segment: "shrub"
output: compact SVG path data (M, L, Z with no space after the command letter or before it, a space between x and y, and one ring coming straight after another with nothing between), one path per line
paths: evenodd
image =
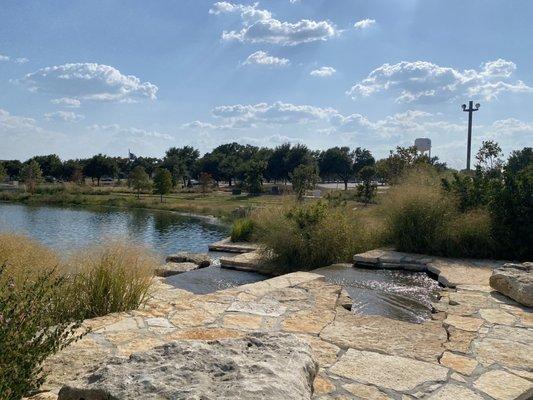
M251 241L254 230L254 223L251 219L247 218L243 218L235 221L233 224L231 235L231 242L246 242Z
M270 257L270 261L277 267L280 273L299 269L308 270L338 262L350 262L354 254L358 252L368 250L374 246L373 237L360 222L354 212L344 207L332 207L323 202L291 205L260 210L253 217L257 227L258 240L266 246L265 254Z
M441 238L439 237L445 224L454 214L454 208L451 200L444 197L438 186L428 185L417 185L409 182L398 186L391 189L382 204L384 212L387 218L388 234L397 251L433 254L438 248Z
M480 209L476 209L467 212L458 214L446 222L439 235L436 251L439 254L451 257L461 257L484 258L495 256L495 243L492 233L492 226L490 214L486 210Z
M56 275L54 270L42 271L37 271L32 279L27 278L19 282L5 276L6 270L5 266L0 269L0 398L4 400L19 399L37 389L42 384L44 377L41 366L46 358L77 339L75 333L81 322L79 318L66 318L62 321L58 321L56 316L64 313L67 300L61 295L66 283L65 279Z
M109 313L136 309L146 301L153 278L153 271L157 261L145 249L120 242L112 242L108 244L85 250L74 256L69 262L76 274L73 290L77 293L78 302L85 319L105 315Z

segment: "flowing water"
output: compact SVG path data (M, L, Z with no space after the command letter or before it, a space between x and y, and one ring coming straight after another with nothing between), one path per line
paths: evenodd
M373 315L382 315L392 318L417 323L422 322L431 318L431 302L438 299L439 291L439 284L425 273L394 270L382 270L359 268L344 264L340 264L319 269L315 271L325 276L327 281L343 286L353 300L352 312Z
M145 210L128 210L108 208L87 208L36 206L0 203L0 232L14 232L26 234L64 254L68 254L78 248L99 243L117 237L149 247L159 255L162 261L166 255L179 251L206 252L210 243L220 240L228 235L228 228L209 219L186 216L172 212ZM344 286L354 301L353 311L368 314L376 314L412 322L420 322L430 317L431 300L437 297L438 284L426 274L400 271L362 269L343 266L331 266L319 270L329 282ZM216 262L213 266L168 278L168 282L176 287L201 294L262 280L267 278L259 274L221 269ZM221 256L216 253L210 253L215 260Z

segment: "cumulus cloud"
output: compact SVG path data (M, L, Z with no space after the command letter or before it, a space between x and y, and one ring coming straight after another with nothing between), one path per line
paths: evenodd
M376 25L376 21L375 19L371 19L368 18L358 21L354 24L354 28L361 30L364 30Z
M55 111L57 112L53 112L44 114L46 120L51 121L58 121L74 123L72 122L78 122L84 119L85 118L83 115L79 114L69 111Z
M36 121L32 118L23 117L11 115L7 110L0 109L0 133L15 133L26 130L30 130L29 131L37 129L36 125Z
M303 19L293 23L279 20L273 17L270 11L257 8L259 3L249 5L235 4L224 1L215 3L208 13L216 15L232 13L236 13L240 15L243 26L241 30L223 31L222 36L223 40L235 40L243 42L258 43L269 43L289 46L318 41L325 41L339 34L339 32L336 27L327 21L318 21Z
M247 59L243 63L243 65L257 65L275 67L284 67L290 65L290 60L285 58L276 57L271 55L264 51L257 51L248 56Z
M9 61L10 59L10 57L5 55L0 54L0 62L5 61Z
M24 57L20 57L15 59L15 63L20 64L24 64L29 62L29 59Z
M347 93L353 98L369 96L379 92L389 91L395 93L397 102L403 103L416 102L439 102L455 100L458 96L477 95L488 101L493 100L501 93L508 92L531 92L533 89L520 80L513 82L507 81L516 69L516 65L510 61L499 59L483 64L479 70L458 70L451 67L443 67L427 61L403 62L395 64L384 64L371 72L368 77L353 86Z
M62 97L64 98L52 99L51 102L53 104L58 105L70 108L79 108L81 104L80 100L74 98Z
M4 62L11 61L18 64L23 64L29 62L29 59L25 58L26 57L21 57L13 59L9 56L0 54L0 62Z
M213 116L222 119L225 126L238 127L236 128L253 126L257 124L290 124L324 120L336 113L336 110L329 108L323 108L306 105L296 105L289 103L278 102L270 104L266 103L261 103L253 105L246 105L240 104L215 107L212 111Z
M329 67L325 66L320 68L319 68L312 71L310 73L311 76L320 77L329 77L333 75L336 71L333 67Z
M58 95L80 100L127 102L134 102L140 99L156 99L157 86L149 82L143 82L134 75L125 75L115 68L107 65L92 63L70 63L61 65L43 68L28 74L17 82L26 86L32 91Z

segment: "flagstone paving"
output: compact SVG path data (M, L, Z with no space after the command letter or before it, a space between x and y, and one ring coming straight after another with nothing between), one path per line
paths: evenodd
M50 373L43 389L57 393L61 386L102 365L112 356L125 356L176 340L195 340L206 341L241 338L252 332L285 332L294 334L310 345L319 370L314 383L313 400L352 399L386 399L405 400L414 399L519 400L533 397L533 326L532 309L524 307L492 290L488 285L489 273L498 264L493 262L446 260L398 253L388 254L381 251L357 256L368 265L379 267L380 259L387 259L390 267L401 268L404 261L409 269L424 270L426 262L446 277L438 280L453 287L443 287L440 300L434 304L433 320L418 325L377 316L354 314L346 309L347 296L340 286L329 284L319 274L299 272L205 295L196 295L170 286L157 279L151 300L143 309L110 315L86 321L84 325L93 330L85 337L49 359L45 367Z

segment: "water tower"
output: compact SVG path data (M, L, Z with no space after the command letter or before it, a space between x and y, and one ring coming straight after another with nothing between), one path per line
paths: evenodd
M429 153L429 158L431 158L431 139L427 138L418 138L416 139L415 140L415 144L414 144L417 150L421 152L423 154L427 152Z

